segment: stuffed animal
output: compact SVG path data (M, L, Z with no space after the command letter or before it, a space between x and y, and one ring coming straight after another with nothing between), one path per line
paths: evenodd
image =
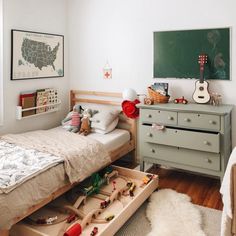
M79 132L79 134L86 136L91 132L91 121L98 122L98 121L93 120L92 116L98 112L97 110L85 109L82 114L81 125Z
M80 119L82 115L82 111L85 110L78 104L73 107L73 111L72 111L63 119L61 123L62 123L63 129L64 127L67 131L76 133L77 132L79 131L80 127L80 123L81 123Z

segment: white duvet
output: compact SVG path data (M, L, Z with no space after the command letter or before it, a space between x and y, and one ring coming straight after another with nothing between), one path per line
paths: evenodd
M38 151L33 149L29 149L12 144L7 142L3 140L0 140L0 193L8 193L22 183L36 175L61 162L63 162L63 158L55 156L51 154Z

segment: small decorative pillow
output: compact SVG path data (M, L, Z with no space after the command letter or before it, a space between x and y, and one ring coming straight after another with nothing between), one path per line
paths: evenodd
M119 118L116 118L107 128L106 130L102 130L97 128L95 128L91 131L101 134L106 134L112 132L116 127L119 121Z
M97 129L103 130L105 131L111 124L114 121L118 118L120 111L115 109L102 109L92 117L91 127Z

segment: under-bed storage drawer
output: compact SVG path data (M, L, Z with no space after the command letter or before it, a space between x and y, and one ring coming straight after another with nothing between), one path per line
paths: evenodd
M154 175L152 180L147 184L143 184L143 178L148 174L138 171L114 166L114 170L118 170L118 177L115 177L116 191L122 186L126 186L128 181L132 181L136 186L134 190L134 196L130 196L125 194L120 194L118 200L116 200L112 203L103 211L97 215L97 219L103 219L111 214L115 216L111 221L104 223L94 223L92 222L83 229L81 236L86 236L90 235L94 227L98 227L98 232L97 236L111 236L115 234L145 200L157 189L158 185L158 177ZM51 236L58 235L59 229L63 226L64 222L47 226L39 226L30 224L23 221L13 226L12 230L10 232L12 236ZM85 204L78 208L81 210L79 211L88 212L95 209L100 209L100 205L102 201L100 195L97 195L93 198L88 197ZM110 185L104 185L101 189L100 193L113 193L114 191L113 181L110 181ZM106 199L107 195L103 198ZM42 209L38 210L42 212Z
M176 125L177 123L177 112L173 112L160 110L148 110L142 109L141 112L141 120L144 124L145 122L152 123L154 122L160 124L172 125Z
M166 128L162 130L156 130L154 129L150 126L146 125L142 125L141 129L142 137L143 141L171 146L173 146L191 149L204 151L216 153L219 153L220 147L220 137L219 133L210 133L194 131L177 129L173 128Z
M209 152L205 152L192 150L169 146L150 143L143 143L143 145L141 151L141 155L144 157L150 157L155 159L162 160L169 162L172 162L180 164L203 168L218 171L220 170L220 154L216 153Z

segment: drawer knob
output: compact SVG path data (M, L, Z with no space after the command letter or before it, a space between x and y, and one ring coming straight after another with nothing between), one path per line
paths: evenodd
M215 121L211 120L209 120L209 124L215 124Z
M190 122L190 119L188 118L184 118L185 123L186 122Z
M207 158L204 160L208 163L212 163L211 159Z
M155 153L155 149L151 149L151 152L154 153Z
M147 133L148 138L149 137L152 137L153 136L152 133Z
M168 120L173 120L173 117L169 116L168 115Z
M209 145L209 142L208 141L204 141L205 146L206 145Z
M147 118L152 118L152 115L151 114L147 114Z

